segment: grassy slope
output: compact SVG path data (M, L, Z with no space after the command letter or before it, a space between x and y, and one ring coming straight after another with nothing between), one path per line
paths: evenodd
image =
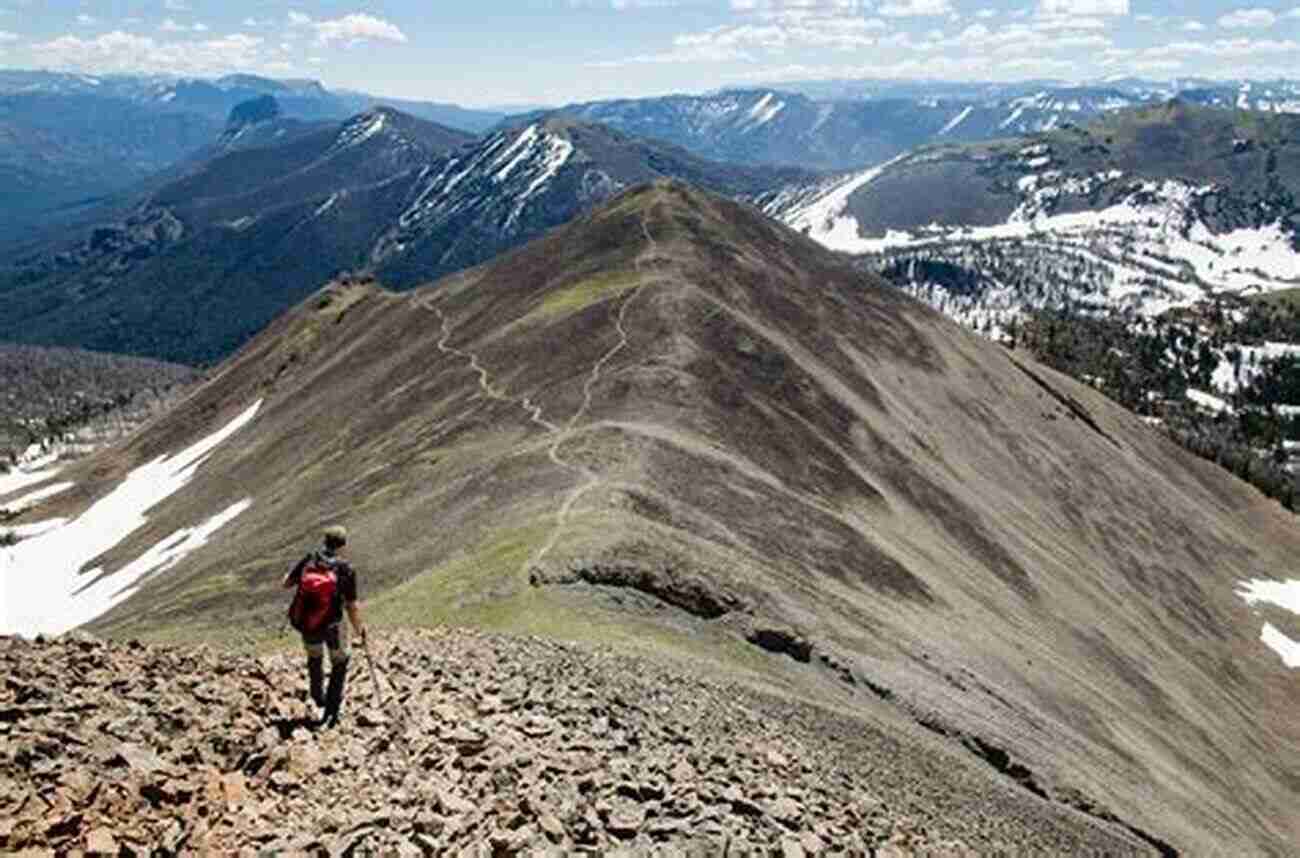
M1286 764L1272 750L1294 741L1300 689L1258 640L1259 622L1233 592L1241 577L1287 576L1300 542L1293 519L1211 466L1186 456L1091 390L1013 358L749 211L675 186L636 192L494 263L403 296L362 284L338 285L265 331L189 402L132 444L74 474L88 481L45 511L69 510L140 462L177 448L263 396L264 412L208 464L214 475L159 507L149 524L103 559L114 569L170 534L245 496L256 505L195 555L95 625L107 633L179 639L274 638L285 599L275 583L326 521L345 517L378 624L459 622L560 636L626 641L764 672L804 694L886 720L913 711L934 729L974 733L1013 751L1056 796L1082 795L1194 853L1290 842ZM845 687L834 671L766 655L740 641L753 628L792 631L843 661L902 705L881 709L872 695ZM724 609L711 620L701 592Z

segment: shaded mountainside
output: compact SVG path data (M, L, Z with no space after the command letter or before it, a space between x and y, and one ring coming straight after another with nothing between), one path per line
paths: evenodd
M164 640L230 639L280 622L279 577L328 520L348 521L372 625L458 623L634 647L761 682L775 691L846 709L887 731L923 728L985 763L1056 813L1082 813L1159 853L1285 855L1300 835L1293 811L1300 686L1261 636L1261 627L1300 638L1294 615L1238 597L1244 579L1286 579L1300 542L1294 519L1244 484L1183 452L1093 390L977 337L748 207L663 182L628 193L496 261L401 295L358 281L336 283L259 334L184 404L127 445L48 477L76 484L18 519L20 525L80 512L133 471L242 417L194 476L117 544L48 572L43 584L71 577L44 622L78 609L76 569L90 560L121 599L92 629ZM13 570L41 561L58 543L37 536L7 551L11 587L25 586ZM156 563L179 543L193 552ZM199 527L208 541L181 537Z
M8 216L0 224L0 248L34 240L64 225L75 226L80 215L102 203L105 196L126 193L158 171L174 168L212 144L229 114L243 102L271 97L294 122L327 122L333 124L385 104L417 117L476 135L505 119L502 112L470 110L453 105L407 100L385 100L364 93L328 90L317 81L276 79L236 74L210 80L160 76L114 75L95 77L86 75L0 69L0 207Z
M145 401L160 403L176 390L197 381L201 375L189 367L150 360L69 349L0 344L0 467L8 466L10 457L23 453L28 446L98 418L121 416L121 410L146 410Z
M8 310L0 324L0 338L40 344L70 345L198 363L227 354L287 307L300 301L338 272L357 266L388 221L401 213L405 189L424 165L473 139L469 135L380 107L344 122L316 125L281 119L234 125L204 160L155 188L120 221L97 224L74 241L56 241L15 261L0 279L0 295ZM244 138L266 142L248 147Z
M540 850L635 848L638 855L764 854L777 847L786 855L975 856L974 844L1024 853L1140 855L1142 844L1078 814L1055 810L922 734L892 735L851 718L599 649L460 631L390 635L375 644L375 663L354 659L348 718L334 731L310 731L299 659L103 643L79 634L39 644L0 638L0 658L7 680L0 692L0 850L85 848L98 854L293 853L363 855L446 855L488 845L493 855L538 855Z
M57 244L25 258L0 276L1 338L44 344L73 345L192 363L212 362L228 355L281 312L300 301L340 271L373 270L389 283L404 288L483 262L566 221L628 187L666 175L730 195L753 196L810 176L804 171L732 166L702 160L674 147L637 140L599 126L556 120L509 128L481 140L381 107L338 125L314 126L275 118L233 125L209 160L156 190L121 222L97 225L73 247ZM247 146L249 138L269 145Z

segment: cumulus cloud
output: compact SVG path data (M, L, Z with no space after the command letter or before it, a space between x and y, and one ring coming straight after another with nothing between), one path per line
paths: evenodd
M261 38L242 34L237 34L204 40L169 42L117 30L89 39L68 35L31 45L31 54L45 67L92 72L153 73L207 75L239 70L264 69Z
M4 31L0 31L0 44L10 43L18 41L20 37L15 33Z
M1182 29L1187 32L1201 32L1207 30L1206 26L1199 21L1195 20L1190 20L1183 24Z
M166 18L159 26L160 31L172 33L195 32L206 32L209 27L199 22L189 25L181 24L170 18Z
M1178 55L1197 56L1221 58L1246 58L1264 54L1293 53L1300 52L1300 42L1293 40L1234 38L1236 39L1221 39L1210 42L1176 42L1147 49L1144 54L1150 57L1164 57Z
M337 42L349 44L365 41L388 41L402 43L408 42L406 35L394 24L384 19L364 13L353 13L339 18L316 20L301 12L291 11L287 15L291 26L311 29L315 32L318 43L328 45Z
M1129 14L1129 0L1040 0L1038 10L1041 15L1048 16L1071 16L1075 15L1086 16L1120 16Z
M946 15L954 12L950 0L892 0L881 4L878 10L879 15L889 17L917 17Z
M1238 9L1217 19L1219 26L1228 29L1254 29L1271 27L1277 20L1275 13L1267 9L1260 8Z
M184 0L164 0L163 6L165 10L173 12L185 12L190 11L190 5Z

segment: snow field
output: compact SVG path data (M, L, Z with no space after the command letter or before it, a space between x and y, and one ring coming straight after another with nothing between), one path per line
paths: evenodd
M1238 586L1237 594L1249 605L1269 604L1300 615L1300 580L1277 581L1255 579L1241 582ZM1280 656L1287 668L1300 668L1300 641L1293 641L1271 624L1265 623L1261 632L1260 640Z
M146 575L163 571L206 542L210 536L249 507L252 500L241 500L195 527L179 529L113 575L103 575L102 567L80 574L87 563L106 552L148 522L148 511L186 485L217 447L254 419L262 403L258 401L223 427L174 456L161 457L132 471L117 487L74 520L42 522L26 527L18 544L0 550L0 634L57 634L88 622L129 596Z

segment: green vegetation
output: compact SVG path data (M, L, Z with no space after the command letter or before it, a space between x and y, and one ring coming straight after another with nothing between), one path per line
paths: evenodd
M121 434L167 405L177 394L202 376L192 368L150 360L83 350L0 344L0 473L8 470L18 455L30 445L63 438L84 428L95 427L110 435Z
M1255 301L1245 306L1238 317L1219 304L1211 305L1200 318L1181 320L1168 315L1157 320L1128 317L1118 313L1100 315L1069 307L1038 311L1010 329L1013 345L1029 349L1038 360L1094 386L1134 413L1158 418L1172 438L1194 454L1223 466L1293 511L1296 507L1298 483L1288 467L1287 442L1300 440L1300 416L1292 416L1286 406L1300 405L1300 361L1293 357L1265 358L1243 370L1243 352L1236 346L1273 342L1300 342L1300 306ZM1224 358L1233 364L1235 376L1246 381L1229 397L1233 411L1213 414L1186 401L1189 387L1211 392L1213 375Z
M589 306L635 288L642 280L636 271L617 271L599 274L559 290L549 293L544 300L524 321L537 320L547 323L579 311Z

